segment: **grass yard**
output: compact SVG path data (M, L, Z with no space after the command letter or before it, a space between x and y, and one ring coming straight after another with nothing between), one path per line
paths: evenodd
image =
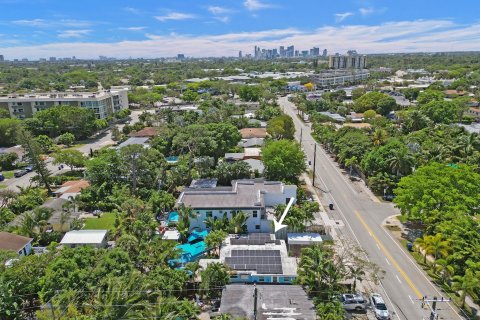
M108 213L103 213L100 218L89 218L85 219L85 224L83 228L84 229L94 229L96 230L101 229L110 230L114 229L115 217L115 213L111 213L107 212Z
M4 175L5 179L12 179L14 176L14 172L17 170L10 170L6 171L0 172Z
M0 185L0 189L4 189L7 188L7 185L1 184Z

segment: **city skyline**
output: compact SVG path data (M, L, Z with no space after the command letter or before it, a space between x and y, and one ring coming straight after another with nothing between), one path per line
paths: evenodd
M460 0L456 7L446 8L430 0L419 2L408 0L398 3L394 1L350 0L340 3L325 3L320 6L315 0L305 0L300 7L285 1L252 0L219 2L212 0L189 1L159 4L152 1L138 1L133 4L126 1L106 1L99 3L88 0L81 3L62 3L58 1L46 0L39 2L0 0L0 4L5 8L0 21L0 53L10 60L26 58L31 59L47 58L51 56L76 56L80 59L96 58L100 55L118 58L145 58L172 57L180 53L188 57L203 57L238 56L238 52L248 53L255 44L263 48L275 47L282 43L305 49L316 47L325 48L330 52L344 52L353 48L363 53L470 51L480 50L480 42L474 40L480 38L480 24L474 12L478 4L465 0ZM463 10L467 5L473 10Z

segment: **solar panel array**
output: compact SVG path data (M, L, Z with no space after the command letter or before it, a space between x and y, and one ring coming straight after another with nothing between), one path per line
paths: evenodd
M253 233L246 236L242 236L238 238L234 238L230 241L232 245L263 245L267 243L271 243L280 244L280 240L272 240L270 234L266 233Z
M226 257L225 261L229 266L235 270L255 270L259 274L283 274L281 255L279 250L232 250L232 257Z

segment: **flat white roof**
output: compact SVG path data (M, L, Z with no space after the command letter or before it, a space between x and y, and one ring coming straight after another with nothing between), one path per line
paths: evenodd
M60 243L63 244L98 244L102 243L107 234L108 230L74 230L66 233L62 239Z
M180 236L180 233L176 230L166 230L162 237L163 240L179 240Z
M309 245L322 242L323 241L321 235L317 233L288 233L287 236L288 241L287 239L289 245Z

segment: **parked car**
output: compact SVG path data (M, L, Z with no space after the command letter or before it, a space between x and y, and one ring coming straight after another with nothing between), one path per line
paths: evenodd
M342 302L343 306L344 309L348 311L362 311L366 310L367 306L367 301L362 295L358 294L342 294L340 297L340 301Z
M395 195L391 194L386 194L382 196L383 200L388 201L393 201L395 197Z
M20 169L22 170L18 170L14 172L14 177L18 178L23 176L24 175L28 173L28 171L24 169Z
M5 179L4 175L0 173L0 182L5 180Z
M27 172L32 172L33 170L33 166L31 165L27 166L24 168Z
M372 308L375 314L376 318L382 320L386 320L390 319L389 311L388 310L384 301L381 295L377 293L373 293L371 296L371 302Z

